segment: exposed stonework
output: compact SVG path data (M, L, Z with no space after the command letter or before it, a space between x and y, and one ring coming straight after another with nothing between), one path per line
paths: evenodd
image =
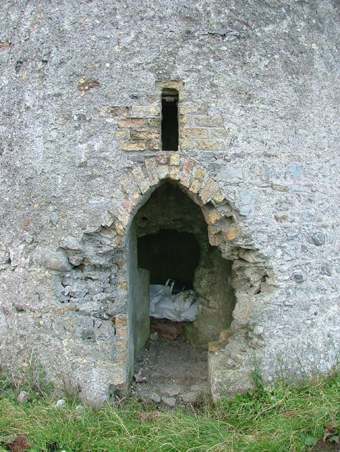
M0 119L0 337L1 365L18 374L30 360L40 363L57 386L78 393L81 398L97 404L125 391L133 363L131 292L146 289L147 273L134 273L141 286L132 286L131 263L135 258L134 220L155 191L164 183L176 184L201 211L206 227L205 256L215 272L200 264L193 282L204 300L196 326L200 339L211 342L209 356L210 385L215 398L251 387L254 357L265 384L283 376L294 379L328 372L337 364L340 340L338 275L340 271L338 250L339 120L339 5L333 0L310 2L283 0L279 2L235 0L222 7L219 1L179 2L138 2L113 3L106 0L50 3L24 0L0 5L0 85L2 112ZM179 147L171 151L162 151L161 134L162 89L178 90ZM215 314L225 308L221 290L208 297L227 272L228 289L235 295L235 305L232 314L226 309L220 325ZM204 338L204 316L210 319L208 336ZM226 331L226 340L220 340L216 330Z

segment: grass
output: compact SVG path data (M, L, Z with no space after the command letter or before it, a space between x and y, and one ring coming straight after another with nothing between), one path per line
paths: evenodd
M207 404L194 409L161 410L158 406L141 404L134 400L128 399L97 409L71 401L63 408L55 408L55 400L43 393L40 386L28 403L18 403L16 399L21 387L14 387L5 379L0 379L0 440L9 441L18 435L26 435L31 445L31 451L65 452L126 451L198 451L202 452L271 451L308 451L317 440L322 440L326 425L332 421L339 421L340 411L340 374L297 387L281 384L270 390L259 389L237 397L232 400L225 400L216 405Z

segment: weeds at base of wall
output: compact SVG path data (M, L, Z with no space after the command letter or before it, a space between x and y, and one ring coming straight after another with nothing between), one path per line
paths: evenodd
M340 398L340 375L336 372L330 377L321 377L306 385L295 387L288 384L279 384L269 389L258 388L243 395L239 395L231 400L222 400L219 404L202 406L198 408L170 410L161 404L142 404L133 399L126 399L118 404L107 404L100 409L69 402L56 410L55 400L40 398L40 402L20 404L8 398L0 398L0 440L10 441L17 435L27 436L32 451L59 452L63 450L70 452L92 452L108 450L126 451L193 450L216 452L267 451L267 452L308 451L316 443L322 444L328 424L332 422L338 427L340 422L339 402Z
M54 390L54 385L46 379L46 375L44 370L40 364L31 360L29 363L24 363L25 365L20 369L18 369L14 372L0 366L0 396L12 400L17 400L20 394L24 402L32 402L41 399L47 400L52 394Z

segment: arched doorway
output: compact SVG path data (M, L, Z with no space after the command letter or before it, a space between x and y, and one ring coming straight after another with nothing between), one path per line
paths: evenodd
M61 309L79 320L77 349L85 363L93 362L93 368L86 363L86 369L101 369L95 377L85 378L80 363L75 369L76 380L85 400L97 397L107 400L113 395L125 393L132 378L137 354L150 335L149 300L150 273L162 280L172 267L162 264L163 276L155 275L153 269L142 269L138 264L138 240L152 240L154 234L160 234L160 242L165 242L167 248L175 239L171 234L181 235L183 242L176 242L174 249L183 248L181 255L175 253L175 261L182 260L190 270L189 275L183 276L183 268L178 276L187 279L200 296L200 308L189 339L195 344L209 345L208 365L211 393L216 401L221 395L232 395L249 389L253 386L254 353L258 363L266 351L265 332L257 313L276 290L275 276L266 259L246 233L246 219L224 195L216 183L204 169L197 166L193 160L181 158L179 154L171 153L145 159L143 165L134 167L122 181L114 196L115 204L91 231L83 234L79 241L69 235L62 244L60 254L64 266L65 254L68 259L67 270L58 271L56 277L56 299L63 305ZM189 234L192 242L199 244L199 257L191 263L182 257L195 253L188 246L185 234ZM146 263L139 262L148 268L150 261L149 257Z
M138 211L133 220L130 232L129 249L130 262L129 267L130 290L129 305L130 356L135 360L138 353L149 338L150 330L149 305L150 301L148 289L150 284L164 285L168 279L176 279L185 284L186 288L195 290L200 298L199 311L193 324L184 323L182 340L186 341L186 346L170 344L166 351L163 346L151 343L160 361L162 352L165 357L162 378L173 382L178 389L180 381L187 379L191 386L198 386L196 382L208 379L207 358L208 343L219 340L221 331L227 330L231 325L235 299L234 292L231 286L232 278L232 262L222 257L219 249L210 245L208 234L208 225L200 207L184 191L183 187L174 181L164 180L156 189ZM181 373L180 360L186 368L186 374ZM190 373L190 362L192 358L192 369ZM183 356L176 356L175 350ZM171 375L170 367L175 374ZM164 369L168 364L169 369Z

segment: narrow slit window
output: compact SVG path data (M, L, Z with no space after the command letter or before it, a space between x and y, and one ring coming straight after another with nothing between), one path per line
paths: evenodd
M179 134L178 115L178 91L174 89L164 89L162 92L162 121L161 125L162 141L162 150L178 150L178 138Z

